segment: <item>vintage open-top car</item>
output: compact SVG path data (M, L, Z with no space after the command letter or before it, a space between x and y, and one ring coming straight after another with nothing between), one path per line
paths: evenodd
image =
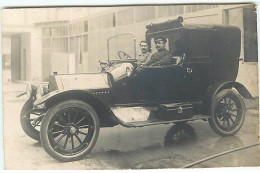
M241 36L240 29L232 26L216 25L197 25L185 24L180 16L178 19L147 25L146 40L150 49L155 53L154 38L159 36L167 39L166 48L173 52L174 63L163 66L141 66L137 64L134 35L128 33L115 36L108 39L108 62L100 62L101 72L84 74L55 74L51 76L47 86L37 86L28 84L26 92L29 98L22 109L20 118L22 127L25 133L33 139L41 141L43 147L49 155L60 161L72 161L81 159L92 150L97 140L100 128L121 125L128 128L141 127L153 125L175 123L181 124L190 121L202 119L209 122L212 129L218 134L223 136L232 135L238 132L245 120L245 106L243 98L253 99L250 93L242 84L235 82L239 67Z

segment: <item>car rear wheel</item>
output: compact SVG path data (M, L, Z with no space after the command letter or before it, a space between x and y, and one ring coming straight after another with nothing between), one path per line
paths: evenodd
M44 117L42 123L40 133L41 141L43 147L49 155L58 160L66 162L71 161L79 160L86 156L93 148L97 140L99 132L100 126L99 120L97 115L94 109L88 104L84 102L77 100L69 100L60 103L50 108Z
M245 117L245 104L242 97L234 90L230 89L226 89L221 91L213 98L213 101L211 107L211 116L209 120L209 123L213 130L218 134L222 136L228 136L233 135L239 131L243 124Z
M41 115L37 113L32 112L33 104L31 99L30 99L28 100L27 100L22 109L20 115L20 121L23 131L30 137L35 140L40 141L40 137L39 132L41 120Z

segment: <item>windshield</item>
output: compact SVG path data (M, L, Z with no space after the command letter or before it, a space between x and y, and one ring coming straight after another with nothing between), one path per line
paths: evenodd
M136 47L135 38L133 34L129 33L123 33L125 34L120 34L109 38L108 41L108 61L118 60L135 59L136 57Z

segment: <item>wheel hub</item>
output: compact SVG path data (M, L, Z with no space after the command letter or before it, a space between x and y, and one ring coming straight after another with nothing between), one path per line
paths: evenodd
M70 126L69 129L70 134L74 135L75 133L76 135L77 129L77 128L73 126Z

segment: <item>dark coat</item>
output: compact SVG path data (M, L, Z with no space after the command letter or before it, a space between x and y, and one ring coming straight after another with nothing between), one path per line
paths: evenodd
M159 51L155 53L151 56L151 60L145 65L149 66L155 66L168 65L174 63L173 55L172 52L169 51L165 49L161 51Z

